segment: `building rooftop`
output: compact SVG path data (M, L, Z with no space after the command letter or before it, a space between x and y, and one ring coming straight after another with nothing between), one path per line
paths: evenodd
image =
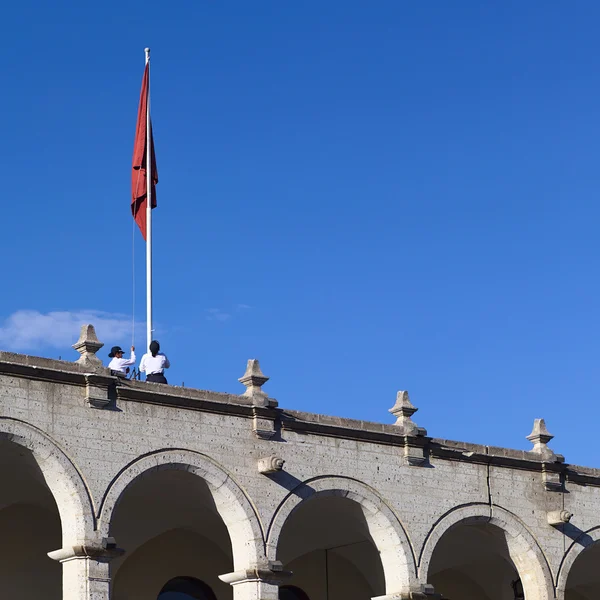
M427 461L430 456L466 462L492 464L547 473L549 486L565 479L587 485L600 486L600 469L567 464L563 456L551 450L547 444L553 437L547 430L543 419L536 419L532 433L527 437L533 444L532 450L528 451L428 437L425 430L412 421L412 416L418 409L411 404L407 391L398 392L397 402L389 411L398 419L394 425L305 412L282 407L262 390L262 386L269 378L264 376L256 359L249 360L246 372L239 380L248 389L240 395L169 385L150 383L113 376L95 354L103 345L97 338L92 325L83 325L79 341L72 346L80 352L80 358L74 362L0 351L0 375L14 375L27 378L89 387L92 390L108 390L106 399L88 398L91 405L97 400L103 408L117 407L119 402L129 401L264 420L274 430L265 432L265 438L277 437L283 429L310 434L403 447L409 463Z

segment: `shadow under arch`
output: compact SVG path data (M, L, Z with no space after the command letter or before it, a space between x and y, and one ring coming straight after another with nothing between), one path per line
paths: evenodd
M418 570L420 582L426 583L432 556L439 541L444 534L453 528L462 524L477 523L493 525L505 532L509 553L521 580L527 600L550 600L554 598L554 586L551 571L547 560L535 538L522 522L514 515L508 511L496 505L482 504L477 503L456 507L449 511L438 520L430 530L420 553Z
M188 450L178 449L167 449L153 452L138 458L123 468L110 484L104 496L99 513L98 527L102 537L108 537L112 515L126 489L136 480L153 472L166 469L186 471L203 479L206 483L214 499L216 508L226 526L231 539L234 569L241 569L258 564L264 555L264 539L260 520L254 507L245 493L225 469L204 454Z
M597 526L584 532L571 543L564 555L558 570L557 579L557 585L556 594L557 600L564 600L569 576L574 563L583 551L600 541L600 526Z
M63 547L83 545L93 536L95 522L93 504L89 491L79 470L56 441L36 427L19 420L7 417L0 417L0 439L22 446L31 452L57 505L61 523Z
M416 567L414 554L407 534L397 515L375 490L363 482L343 476L321 476L301 483L288 494L277 508L268 529L266 547L267 560L276 560L279 541L284 525L295 511L307 502L320 497L331 496L344 497L359 504L362 509L370 535L379 553L385 578L386 595L408 591L410 587L416 584Z

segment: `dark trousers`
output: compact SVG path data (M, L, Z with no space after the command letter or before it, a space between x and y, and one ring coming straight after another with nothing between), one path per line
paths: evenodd
M164 374L160 373L157 373L153 374L149 374L145 377L147 382L161 383L166 384L168 383L166 378L165 378Z

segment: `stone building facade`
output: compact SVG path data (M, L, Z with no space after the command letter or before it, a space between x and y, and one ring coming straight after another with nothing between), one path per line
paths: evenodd
M551 437L541 419L534 423L529 452L431 438L411 420L416 409L403 391L391 411L398 420L392 426L283 409L261 389L267 379L253 360L241 380L246 393L234 395L125 380L111 376L95 355L100 346L92 326L85 326L75 347L82 355L76 363L0 352L0 526L6 546L0 566L0 597L27 600L184 600L367 600L448 598L452 600L598 600L600 592L600 470L570 465L547 446Z

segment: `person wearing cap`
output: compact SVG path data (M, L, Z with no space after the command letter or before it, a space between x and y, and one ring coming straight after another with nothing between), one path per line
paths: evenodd
M164 369L171 367L168 358L160 350L159 342L154 340L150 344L149 349L149 353L144 354L141 360L139 370L146 373L146 381L150 382L168 384L167 380L164 375Z
M135 365L136 359L134 351L135 347L131 345L131 357L128 359L123 358L124 353L120 346L113 346L108 356L112 359L108 366L108 367L114 375L125 377L131 365Z

